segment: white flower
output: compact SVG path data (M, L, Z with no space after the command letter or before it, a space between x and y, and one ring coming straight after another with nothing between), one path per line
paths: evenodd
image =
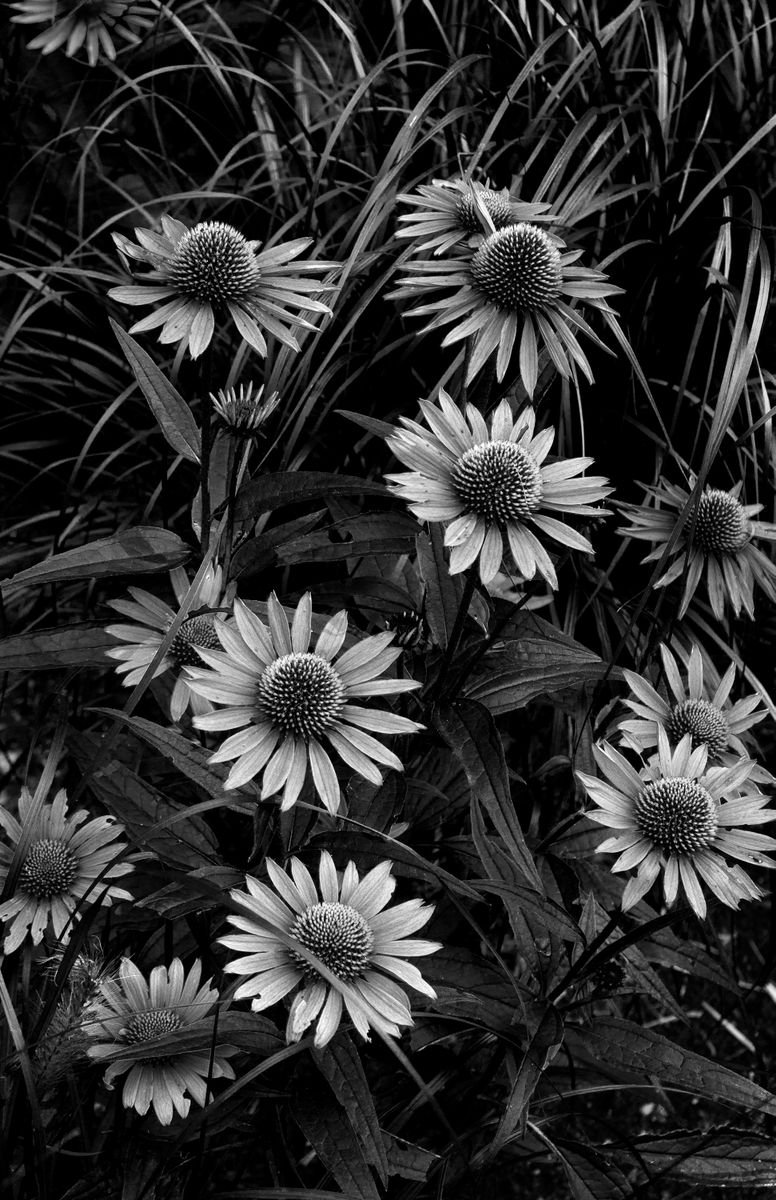
M242 912L227 919L242 932L219 939L223 945L244 955L227 964L225 971L249 978L236 989L235 999L251 997L254 1012L268 1008L301 984L301 989L291 1004L287 1025L287 1041L298 1041L311 1024L316 1023L315 1046L323 1046L335 1035L345 1008L358 1032L368 1039L370 1027L390 1036L400 1036L402 1026L412 1025L407 994L395 980L433 998L436 993L406 958L428 955L441 948L439 943L409 937L427 922L434 909L415 898L384 912L396 886L389 861L381 862L362 878L351 861L340 878L330 855L324 851L319 858L318 889L306 866L294 857L290 864L291 877L269 858L266 866L275 891L248 876L246 893L234 890L230 895ZM327 969L324 976L304 950Z
M87 1034L94 1044L88 1050L89 1056L108 1064L104 1079L109 1088L118 1077L128 1072L123 1089L123 1105L145 1115L151 1105L161 1125L171 1124L174 1111L186 1118L190 1108L187 1092L201 1108L207 1103L207 1079L234 1078L234 1072L226 1057L237 1052L233 1046L212 1045L213 1023L207 1019L218 999L218 992L207 985L200 987L201 962L197 959L187 976L178 957L168 969L159 965L151 973L149 982L127 957L121 961L118 981L106 979L100 985L100 998L87 1008L85 1016ZM159 1041L178 1034L186 1037L186 1048L177 1052L157 1045ZM148 1044L148 1057L127 1057L127 1050ZM192 1035L200 1034L201 1044L192 1050Z
M392 646L393 632L367 637L340 654L347 632L347 614L343 610L328 621L310 651L312 610L309 592L299 601L291 627L274 592L268 602L268 626L237 599L234 606L235 622L216 626L224 652L200 650L200 656L213 670L189 668L189 687L196 693L226 708L194 719L197 728L208 730L240 730L225 740L210 762L235 761L224 784L227 789L239 787L262 772L262 799L284 792L280 809L287 810L298 800L309 766L316 791L331 813L339 808L340 790L335 769L323 742L327 742L349 766L376 785L383 781L377 764L403 771L401 760L367 731L392 734L414 733L423 726L393 713L372 710L352 703L357 698L401 693L421 686L413 680L377 679L402 654L402 648Z

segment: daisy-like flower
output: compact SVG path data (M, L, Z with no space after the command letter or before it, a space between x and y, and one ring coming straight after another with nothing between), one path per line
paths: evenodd
M594 748L594 758L605 780L577 773L590 798L599 806L585 814L592 820L617 832L598 845L598 852L618 853L612 871L638 870L623 890L622 909L630 909L644 896L662 871L665 902L672 905L681 885L695 913L703 919L707 912L701 881L726 905L736 909L741 899L759 899L761 891L740 867L728 865L724 856L763 866L776 867L776 862L764 853L776 847L775 838L739 828L748 825L759 825L776 819L776 811L765 809L769 798L749 786L754 762L740 758L733 767L709 766L706 744L693 748L691 735L687 733L672 752L665 729L658 727L658 755L638 773L619 752L605 742Z
M732 662L714 690L705 685L702 655L697 645L692 645L685 681L674 656L664 644L659 647L669 695L664 699L647 680L627 669L623 673L632 693L625 701L636 717L620 721L617 727L625 743L640 754L657 748L659 727L664 729L671 744L676 746L685 735L689 735L693 749L705 744L710 763L731 766L750 753L751 739L746 732L767 716L765 709L759 707L760 695L752 694L734 703L729 699L735 676L735 666ZM771 774L758 767L752 771L751 779L764 784L772 781Z
M150 4L133 2L129 0L18 0L10 6L17 11L10 21L20 24L45 24L49 27L33 38L26 47L31 50L39 50L45 55L63 47L66 55L71 58L84 47L90 67L96 66L101 54L111 61L116 59L117 48L114 38L119 38L129 45L138 44L157 19L158 11Z
M776 524L751 520L762 509L762 505L743 505L738 498L740 486L728 491L707 487L694 500L686 489L665 482L645 489L654 502L654 506L621 505L632 524L617 531L627 536L655 543L655 547L642 561L646 563L662 560L667 543L672 539L680 516L686 509L690 510L670 553L674 560L654 585L661 588L682 577L684 582L679 618L685 616L703 574L714 616L721 621L727 603L738 617L742 610L752 619L754 615L753 585L758 584L770 601L776 600L776 565L753 543L756 538L776 539Z
M250 382L247 386L240 384L238 390L234 388L220 389L217 395L210 394L214 410L224 427L237 437L251 439L257 436L263 424L279 405L279 393L273 393L265 400L263 399L264 385L259 386L254 395L254 383Z
M79 809L68 815L66 791L60 790L52 802L44 802L35 817L31 792L23 786L19 800L19 820L0 806L0 824L13 846L0 845L0 878L5 881L16 847L23 836L29 837L13 895L0 904L0 920L9 923L3 947L5 954L13 953L29 935L33 945L38 945L47 931L60 942L69 939L73 921L81 903L109 906L115 901L132 899L131 893L115 885L115 881L134 870L131 864L114 862L126 848L126 843L116 841L125 830L110 815L90 820L87 811Z
M172 721L178 721L189 707L193 713L200 714L211 711L212 706L190 690L188 680L182 669L186 665L200 664L197 648L215 648L220 646L216 630L225 618L226 613L202 611L229 607L229 589L224 592L222 567L210 565L207 569L191 607L195 614L186 617L154 673L154 678L171 669L177 673L170 703ZM105 654L121 663L115 670L125 676L122 682L126 687L134 687L142 677L175 619L176 613L170 606L142 588L130 587L132 599L107 601L112 608L135 623L130 625L120 624L107 626L105 631L129 644L108 649ZM178 567L169 573L177 603L181 605L190 585L190 580L184 568Z
M441 344L449 345L468 337L473 340L466 376L467 384L496 352L496 375L499 382L505 377L515 346L519 347L520 374L527 392L532 395L538 378L538 355L540 341L560 375L569 378L575 365L592 381L592 371L576 337L581 330L599 346L603 345L586 321L566 300L582 300L605 313L612 314L603 297L622 291L607 282L605 274L576 265L581 251L566 251L563 241L534 224L522 222L498 229L486 237L473 254L453 259L409 262L392 298L415 300L440 290L449 293L410 310L409 316L431 316L427 330L454 323Z
M128 270L130 258L153 267L138 284L113 288L108 295L127 305L162 305L131 327L130 333L145 332L162 326L159 341L165 345L186 339L191 357L198 358L212 341L217 313L229 312L241 337L262 356L267 354L266 332L296 351L300 348L291 330L316 328L301 312L330 314L330 308L310 295L328 289L328 285L303 277L333 268L336 263L312 261L290 264L312 244L312 239L300 238L259 251L259 242L249 241L232 225L210 221L198 223L192 228L169 216L161 217L163 234L136 227L137 245L121 234L112 235Z
M184 1118L189 1114L190 1100L186 1093L202 1108L207 1102L207 1079L234 1079L234 1072L226 1058L237 1050L224 1044L212 1048L213 1022L208 1018L220 996L207 983L200 988L201 964L198 959L186 976L180 959L175 958L169 968L154 967L148 981L129 959L123 958L117 980L104 979L100 985L100 996L85 1012L87 1034L93 1043L87 1051L90 1057L108 1065L103 1081L111 1088L117 1077L128 1074L123 1087L123 1105L145 1115L151 1106L161 1125L170 1125L174 1111ZM176 1035L185 1041L185 1049L174 1048Z
M351 702L356 698L403 693L421 686L413 680L377 678L402 655L402 646L392 646L392 631L365 638L341 654L347 631L347 614L343 609L326 623L311 652L311 595L307 592L299 602L291 626L274 592L268 602L268 626L237 599L234 606L235 623L220 623L216 629L224 651L200 650L200 656L213 670L188 668L189 686L195 693L227 708L195 719L195 727L211 731L239 730L224 741L209 762L235 761L224 785L226 789L240 787L262 772L262 800L282 791L281 811L289 809L298 798L310 767L314 788L331 814L338 810L341 795L336 772L322 740L328 742L350 768L377 785L383 781L377 764L401 771L402 761L370 733L411 734L424 727L394 713L371 710Z
M485 236L507 226L540 218L551 207L545 203L529 203L512 200L508 189L494 190L482 184L457 180L432 180L432 186L420 185L414 193L397 195L397 200L412 207L415 211L398 217L401 226L396 233L397 238L411 238L416 244L412 247L419 252L429 250L438 256L463 243L473 246L479 244Z
M389 861L381 862L361 879L352 861L339 877L330 855L324 850L319 859L318 888L306 866L294 857L290 864L291 877L269 858L266 866L275 891L247 875L247 893L235 890L230 895L242 912L227 919L241 932L221 938L221 944L244 955L227 964L225 971L249 978L236 989L235 999L251 997L253 1011L265 1010L301 984L301 989L291 1004L286 1033L288 1042L298 1041L312 1023L316 1021L315 1046L322 1047L336 1034L344 1007L359 1034L368 1039L370 1027L388 1036L400 1037L401 1027L412 1025L407 994L396 980L434 999L436 994L417 969L404 959L431 954L442 947L439 943L409 937L429 920L434 908L415 898L384 912L396 886Z
M448 522L444 540L451 549L449 572L458 574L478 559L481 579L486 585L498 574L507 545L519 575L531 580L538 570L552 588L558 588L555 569L537 533L586 554L594 551L588 539L547 513L564 512L592 518L608 514L593 506L612 491L602 476L576 478L594 461L590 458L569 459L543 465L555 435L551 426L535 434L535 414L527 408L514 421L508 401L503 400L494 412L489 427L477 409L467 404L465 419L446 392L440 391L440 407L422 400L420 406L431 432L409 419L399 418L404 428L386 440L396 456L411 472L385 476L420 520Z

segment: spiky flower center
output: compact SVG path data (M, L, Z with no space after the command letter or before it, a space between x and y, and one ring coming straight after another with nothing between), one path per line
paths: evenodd
M41 839L31 845L25 858L20 872L18 886L24 892L38 899L49 899L66 893L69 889L77 876L79 867L78 859L62 839Z
M202 666L202 661L196 651L195 646L207 649L220 649L220 643L214 627L214 618L208 614L185 619L172 641L168 653L177 666L190 665Z
M132 1044L144 1043L153 1039L168 1035L181 1027L182 1023L180 1016L173 1010L164 1008L139 1012L132 1016L125 1028L121 1032L122 1039L126 1042Z
M677 744L686 733L691 735L693 748L703 745L707 745L710 756L716 757L726 749L729 737L728 723L720 709L703 699L689 699L673 707L667 723L667 731L672 741Z
M264 716L288 734L308 739L320 736L340 715L344 701L344 687L338 674L326 660L316 653L289 653L278 658L268 666L261 677L258 693L258 702Z
M359 911L351 906L337 902L321 902L305 910L295 921L290 932L335 975L346 983L362 975L367 966L374 943L374 936L368 923ZM292 951L292 955L307 977L321 977L312 965L297 952Z
M242 299L254 289L260 277L253 250L244 237L230 225L220 222L203 222L195 226L181 237L167 270L171 283L182 295L201 302L217 306Z
M699 500L693 540L705 553L714 553L720 555L733 555L742 549L750 539L751 535L750 525L739 501L724 490L708 488L704 491Z
M639 828L644 836L666 855L692 854L713 843L717 828L716 804L709 792L696 781L685 777L667 777L648 784L636 800L634 809Z
M490 217L496 230L506 227L514 222L512 210L509 200L499 193L490 189L477 187L476 191L478 200ZM486 233L486 227L471 193L461 195L456 204L456 214L460 227L469 234Z
M512 312L531 311L547 307L559 297L562 280L562 271L559 252L544 231L535 226L521 222L496 231L488 236L473 256L470 267L473 286L491 303L501 310Z
M498 440L480 444L468 450L458 459L451 472L451 482L456 493L469 512L473 512L489 521L503 523L524 518L540 507L543 491L540 466L529 451L513 442Z

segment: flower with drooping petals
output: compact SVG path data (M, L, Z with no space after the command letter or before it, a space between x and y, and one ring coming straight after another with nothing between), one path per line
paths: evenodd
M397 981L433 998L437 995L407 958L428 955L441 948L439 943L409 937L428 921L434 908L415 898L385 911L395 887L390 861L381 862L362 878L351 861L340 877L329 854L323 850L319 859L318 888L306 866L294 857L290 864L290 876L269 858L266 865L274 890L247 875L247 893L236 890L230 893L240 912L227 918L240 932L219 939L223 945L243 955L226 964L225 971L248 978L235 991L235 999L251 997L253 1011L266 1009L302 985L290 1008L286 1033L288 1042L298 1041L315 1021L315 1046L325 1046L337 1032L344 1008L359 1033L368 1040L370 1027L387 1036L400 1037L401 1027L412 1025L407 994Z
M201 222L190 228L169 216L161 217L162 235L141 227L134 230L139 244L116 232L112 236L128 268L130 258L153 267L137 284L113 288L108 295L127 305L162 305L131 327L130 334L163 327L158 340L164 344L186 340L192 359L200 356L210 343L215 329L216 315L228 312L243 339L262 356L267 356L266 332L296 351L300 347L291 330L316 328L301 312L331 314L329 308L310 294L328 290L328 285L304 277L335 267L336 263L315 261L291 262L312 244L312 239L301 238L258 251L259 242L249 241L232 225L211 221Z
M104 1081L110 1088L118 1077L127 1073L122 1096L124 1106L145 1115L151 1106L161 1125L170 1125L175 1111L182 1117L188 1116L191 1102L186 1093L202 1108L207 1102L207 1080L221 1078L234 1079L234 1072L226 1058L237 1051L229 1045L213 1045L214 1025L210 1015L220 996L207 983L200 988L201 962L197 959L186 976L180 959L174 958L169 968L154 967L148 981L130 959L123 958L120 966L118 980L105 979L100 983L100 997L87 1009L85 1027L92 1044L88 1050L89 1056L107 1065ZM175 1038L186 1036L186 1049L175 1049ZM201 1043L192 1049L192 1040L199 1034Z
M33 945L39 945L48 930L58 942L68 941L79 906L97 903L110 907L114 901L133 899L131 893L115 885L116 881L133 870L133 864L115 861L126 849L126 843L117 841L125 830L111 815L89 820L88 811L80 809L68 815L66 791L60 789L52 802L46 801L38 809L28 788L22 787L19 800L19 820L0 805L0 825L14 846L18 846L23 836L28 839L12 896L0 904L0 920L8 923L3 949L7 955L16 950L29 934ZM7 846L0 843L0 878L5 881L15 853Z
M581 300L605 314L613 315L604 298L621 290L610 284L603 273L576 265L581 252L567 252L564 241L534 224L523 222L502 227L489 234L471 255L406 263L403 269L408 272L390 298L416 300L431 295L431 299L408 312L410 316L430 316L426 330L454 324L441 343L447 346L470 337L472 350L467 360L466 383L470 382L492 356L496 353L496 377L500 382L506 374L515 348L519 350L520 377L528 393L532 396L538 379L539 347L543 346L553 365L563 377L570 377L576 367L592 382L592 371L577 339L577 332L582 332L599 346L604 345L578 311L567 302ZM433 298L439 290L447 294Z
M420 407L431 431L406 418L399 418L404 428L386 440L394 453L411 472L385 476L420 520L446 522L445 544L452 548L449 570L453 574L461 572L478 559L481 579L486 585L497 575L507 548L522 579L532 579L538 571L553 589L558 587L555 569L540 536L588 554L594 552L589 540L548 513L563 512L594 518L607 514L594 506L612 491L602 476L577 478L594 460L580 457L544 464L555 434L551 427L535 433L535 412L526 408L514 420L508 400L501 401L488 426L479 411L469 404L462 415L446 392L442 389L438 406L422 400Z
M196 728L212 731L236 730L210 758L211 763L235 760L224 786L238 788L262 772L262 800L282 791L281 811L290 808L298 798L310 767L314 788L330 812L337 812L340 800L339 782L324 741L334 749L347 765L377 785L383 781L376 763L402 772L402 761L371 733L412 734L423 726L398 715L366 708L351 702L364 697L402 693L421 686L413 680L377 678L402 655L402 648L393 646L393 632L366 637L341 654L347 633L347 612L340 611L327 622L310 651L312 611L310 592L299 601L291 626L274 592L268 602L268 626L238 599L234 607L235 622L216 626L223 652L200 649L200 657L212 669L188 668L189 688L224 709L195 719Z
M420 185L414 193L397 195L397 201L412 207L414 211L400 216L396 237L413 239L413 250L419 252L429 250L436 256L443 254L462 244L478 245L485 236L509 225L539 219L551 207L546 203L531 203L512 200L508 189L495 190L480 183L473 183L463 179L447 180L433 179L431 185Z
M751 619L754 615L753 585L758 584L770 601L776 601L776 566L753 541L758 538L776 539L776 524L750 519L762 510L762 505L743 505L738 498L739 486L729 491L706 486L698 497L682 487L662 482L657 486L645 488L655 505L620 505L632 524L617 531L626 536L654 543L654 547L642 562L662 561L668 543L673 539L681 515L687 514L684 524L669 553L673 560L654 586L664 587L678 579L685 578L678 619L686 614L702 576L705 580L712 611L717 620L723 620L725 606L729 605L737 617L744 610Z
M10 18L13 24L47 24L48 28L34 37L26 46L31 50L40 50L45 56L62 47L67 57L73 57L84 47L90 67L96 66L101 54L111 61L116 60L117 48L114 38L120 38L129 45L137 45L158 19L158 9L148 3L138 3L133 0L17 0L9 6L18 11Z
M755 763L748 759L739 759L733 767L709 766L706 744L692 749L691 734L686 734L672 752L665 730L658 726L658 755L638 772L619 752L607 743L594 747L594 757L604 780L577 771L578 777L597 807L585 813L590 819L617 832L598 845L598 852L619 854L611 871L638 870L625 887L621 908L630 909L644 896L662 871L665 902L672 905L681 886L698 917L705 917L707 909L701 881L727 906L737 908L741 900L761 898L761 891L740 867L727 864L725 856L761 866L776 867L776 862L764 852L776 848L776 839L739 827L766 823L776 819L776 812L766 808L768 797L748 786Z
M686 734L690 734L692 747L706 746L710 763L730 766L750 754L751 740L747 732L767 715L765 709L758 707L761 697L755 693L734 703L729 699L735 676L735 666L732 662L714 689L705 686L703 661L699 646L692 644L685 683L676 660L667 646L661 644L660 652L669 694L666 699L644 678L626 669L623 673L632 693L624 702L636 716L632 719L620 720L617 728L625 743L639 753L649 752L658 747L658 726L664 729L672 746L676 746ZM772 775L757 765L749 776L755 783L772 783Z
M223 572L220 566L210 564L188 610L190 614L183 622L155 671L154 678L173 669L177 674L170 702L172 721L178 721L189 707L194 714L209 712L212 706L190 689L182 667L200 663L196 648L220 646L216 630L227 614L216 610L230 607L232 589L223 590ZM175 619L176 613L171 607L144 589L132 587L128 590L133 598L107 601L110 606L136 624L121 624L106 626L106 632L128 644L106 650L108 656L119 661L117 673L124 674L123 685L132 688L140 681ZM182 604L191 583L185 568L179 567L169 573L177 604Z

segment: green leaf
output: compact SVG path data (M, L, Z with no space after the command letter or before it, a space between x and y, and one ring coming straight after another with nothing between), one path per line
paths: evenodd
M183 1026L173 1032L141 1044L131 1045L117 1043L115 1050L100 1060L106 1063L122 1059L141 1062L147 1054L147 1047L152 1045L154 1058L164 1059L184 1053L209 1053L213 1041L218 1046L232 1045L242 1050L264 1056L273 1053L284 1044L274 1023L259 1014L221 1012L217 1017L212 1014L197 1021L193 1026Z
M175 533L161 528L138 526L55 555L13 576L3 584L4 589L55 582L68 579L101 578L119 575L157 572L180 565L190 557L192 551Z
M312 1146L325 1168L331 1172L348 1200L380 1200L379 1193L358 1137L345 1111L334 1099L329 1088L322 1080L306 1078L298 1090L291 1107L292 1114L302 1133Z
M574 1200L628 1200L633 1196L633 1192L625 1176L615 1162L611 1161L606 1147L607 1155L601 1149L578 1142L556 1137L554 1148L568 1178Z
M463 592L462 577L450 575L445 554L441 528L436 524L431 526L430 535L423 533L417 534L416 547L419 572L425 586L425 615L435 643L442 648L446 648L455 623Z
M684 1180L714 1188L732 1186L752 1188L776 1188L776 1146L772 1138L747 1130L739 1130L726 1126L691 1132L676 1131L657 1137L638 1138L629 1143L628 1149L617 1154L619 1161L630 1169L635 1163L668 1178Z
M389 490L384 484L352 476L312 471L289 471L265 474L241 487L236 498L235 513L236 520L244 520L285 506L337 496L364 495L390 496Z
M200 459L200 433L189 406L165 376L148 353L111 318L110 324L142 392L150 407L165 438L175 451L191 462L198 463Z
M517 907L529 920L532 927L538 927L547 933L551 933L565 941L580 943L584 940L577 924L559 904L534 890L504 877L470 881L474 887L485 892L491 892L515 903Z
M411 553L418 524L408 513L362 513L336 522L326 528L286 542L277 548L277 558L280 564L293 565L300 562L337 561L372 555L385 554L397 555Z
M104 665L108 662L105 655L106 650L118 644L116 638L106 633L103 624L95 622L83 622L65 627L42 629L0 639L0 671L34 670L66 668L88 663Z
M339 1033L324 1050L313 1055L314 1061L331 1088L334 1095L343 1106L360 1142L365 1160L375 1168L383 1184L387 1183L388 1171L388 1161L373 1100L360 1058L350 1038L345 1033Z
M660 1080L663 1085L669 1084L721 1103L755 1112L776 1115L776 1096L737 1073L680 1046L648 1028L617 1018L597 1017L594 1027L584 1028L567 1026L566 1045L572 1053L591 1062L595 1068L627 1073Z
M494 716L521 708L539 696L577 688L589 682L597 682L606 675L615 680L621 678L621 670L611 667L594 653L531 612L525 612L512 619L504 632L502 644L491 650L481 660L464 687L464 696L485 705Z
M455 705L436 708L431 716L433 724L465 771L472 795L477 803L483 806L501 837L508 852L528 883L542 893L544 890L533 859L527 846L512 802L502 741L491 716L485 708L470 701L464 701Z

